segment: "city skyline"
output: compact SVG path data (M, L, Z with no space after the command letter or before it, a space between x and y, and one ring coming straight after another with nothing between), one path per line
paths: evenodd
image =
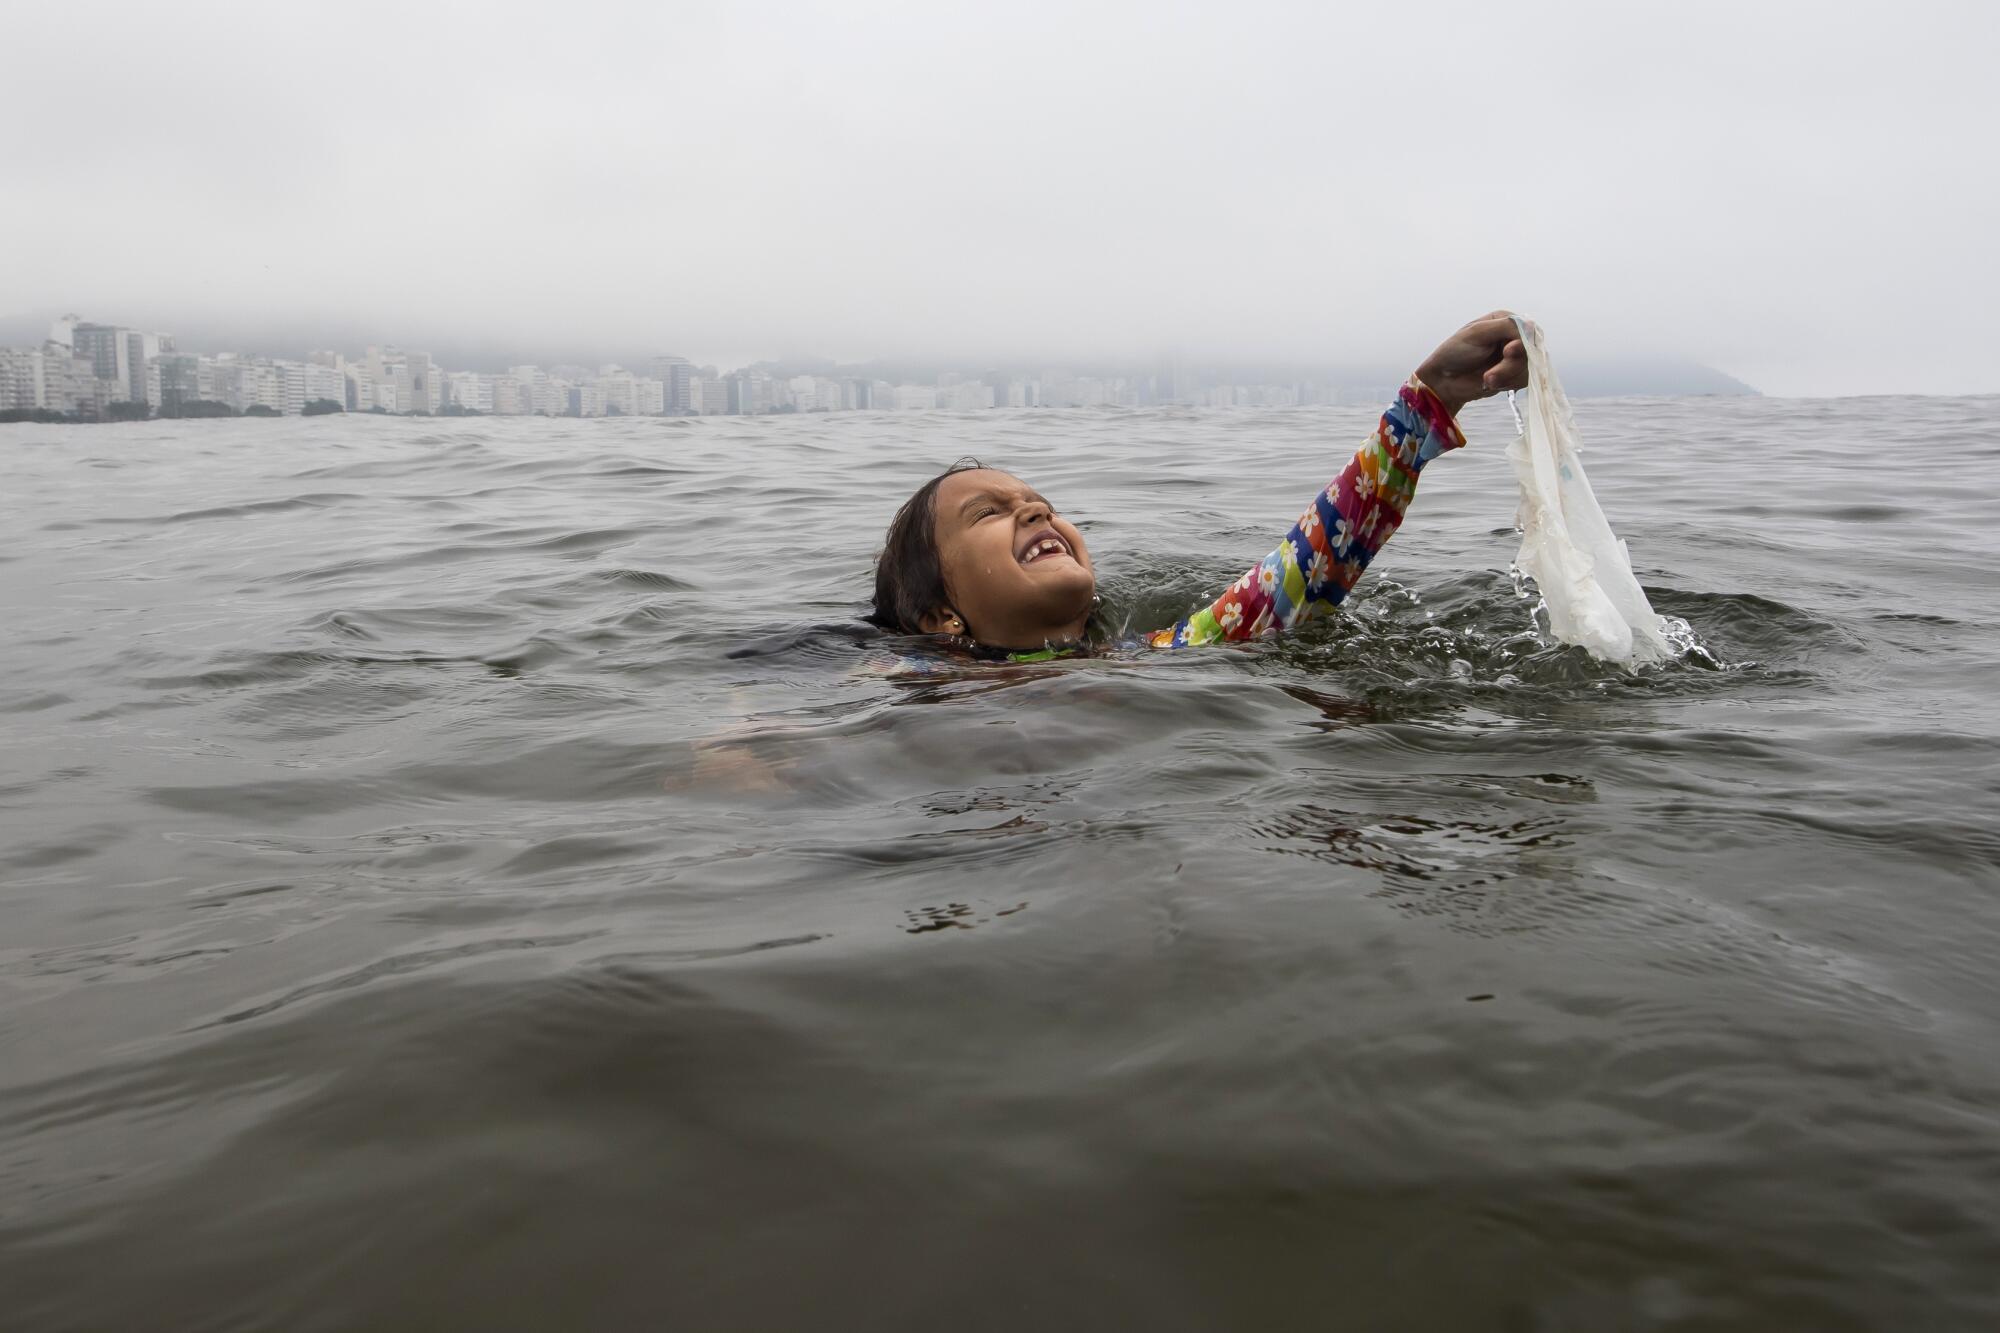
M1164 354L1146 368L1047 365L1037 370L873 364L843 365L815 357L760 361L730 369L661 352L637 365L521 362L499 371L453 369L424 350L372 343L356 356L328 348L280 358L245 350L202 352L182 347L175 334L63 315L31 346L0 347L0 414L84 420L349 412L401 415L519 415L585 417L750 415L838 411L982 410L995 408L1140 407L1272 408L1358 405L1391 396L1401 374L1378 367L1215 367ZM1693 379L1668 392L1755 393L1727 376L1695 366Z

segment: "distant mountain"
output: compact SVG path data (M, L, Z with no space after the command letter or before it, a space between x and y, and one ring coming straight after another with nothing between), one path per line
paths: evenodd
M933 383L940 374L1035 376L1052 369L1079 376L1144 378L1178 370L1197 384L1285 385L1317 381L1362 391L1398 383L1408 371L1387 366L1296 362L1201 362L1191 358L1172 367L1158 359L1107 360L1008 358L983 363L893 357L845 365L823 357L789 356L758 363L756 367L774 375L856 376L898 383ZM494 372L517 364L643 366L649 357L681 349L518 345L510 341L451 338L387 338L377 331L330 322L303 328L255 319L204 324L137 325L174 333L181 350L211 353L235 351L296 360L315 350L336 349L357 356L370 343L426 351L446 369ZM1642 396L1757 395L1759 390L1720 371L1689 360L1597 361L1564 359L1560 367L1565 389L1574 397ZM39 345L58 312L0 317L0 347ZM79 311L85 317L123 321L119 312Z
M1564 390L1573 397L1652 396L1761 396L1761 391L1721 371L1690 361L1636 362L1563 361L1558 371Z

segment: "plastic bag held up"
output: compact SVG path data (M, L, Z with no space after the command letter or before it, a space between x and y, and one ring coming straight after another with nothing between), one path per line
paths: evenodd
M1580 447L1571 410L1545 350L1539 325L1517 317L1530 371L1524 413L1518 402L1515 410L1521 433L1507 451L1521 485L1517 522L1523 534L1515 564L1534 579L1548 611L1551 632L1559 642L1582 646L1599 658L1624 663L1660 662L1673 652L1660 621L1634 575L1626 545L1614 535L1591 488L1579 458Z

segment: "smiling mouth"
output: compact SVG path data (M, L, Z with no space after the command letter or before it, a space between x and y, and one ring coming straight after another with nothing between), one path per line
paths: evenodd
M1052 556L1062 556L1074 559L1073 554L1065 541L1056 536L1046 536L1031 542L1019 557L1019 562L1026 566Z

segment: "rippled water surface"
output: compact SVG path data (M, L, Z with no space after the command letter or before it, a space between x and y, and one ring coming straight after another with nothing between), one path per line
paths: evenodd
M1547 644L1506 572L1514 545L1505 407L1468 413L1474 447L1439 463L1349 611L1278 644L1007 667L931 666L857 624L875 543L894 505L936 467L968 452L1027 475L1086 529L1115 622L1166 624L1266 550L1373 420L1371 412L1072 412L683 421L293 420L0 430L0 1323L11 1329L866 1328L1970 1329L2000 1326L2000 544L2000 399L1602 401L1579 405L1597 488L1659 610L1689 621L1704 650L1637 674Z

